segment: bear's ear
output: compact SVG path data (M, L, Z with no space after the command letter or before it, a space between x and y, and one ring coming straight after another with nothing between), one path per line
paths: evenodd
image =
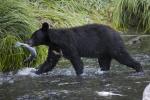
M49 27L49 24L46 22L45 21L42 25L42 28L40 28L44 31L48 31Z

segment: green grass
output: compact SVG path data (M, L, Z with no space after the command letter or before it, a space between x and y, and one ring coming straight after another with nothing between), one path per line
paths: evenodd
M42 59L35 62L33 62L29 64L24 64L22 63L25 58L30 55L29 54L28 51L25 50L21 48L15 48L15 44L17 41L21 41L20 42L28 37L32 32L33 31L38 28L39 24L36 22L38 22L33 15L34 15L31 8L33 7L27 2L19 0L0 0L0 42L1 40L0 45L0 71L2 71L4 72L18 69L24 66L29 66L36 65L40 63L41 63ZM41 55L41 58L45 57L46 54L39 49L36 49L40 51L41 52L37 53ZM44 54L41 54L42 53Z
M23 49L19 48L15 48L15 44L13 44L17 41L19 41L22 39L15 37L17 36L8 35L2 39L0 39L1 43L0 44L0 52L1 50L0 55L0 71L4 71L3 72L12 70L19 69L21 67L23 59L25 56L24 51L23 53Z
M18 41L22 41L22 39L18 37L12 35L8 35L6 36L2 39L0 39L1 43L0 44L0 71L6 72L8 71L20 69L20 68L30 66L36 66L40 64L44 61L45 61L46 57L45 55L47 55L47 47L43 46L40 46L36 48L37 52L37 58L31 62L29 63L23 63L23 62L29 55L29 51L26 50L26 49L19 47L15 47L15 43Z
M32 6L33 4L35 8L35 16L40 22L47 21L54 27L68 27L81 25L91 23L103 23L108 24L109 22L110 17L112 17L110 13L109 13L111 9L110 4L111 3L107 3L111 0L54 0L39 0L41 1L32 2ZM106 20L107 19L109 20Z
M35 19L33 18L32 13L29 9L27 9L28 7L25 2L22 2L18 0L0 0L0 35L1 37L7 34L17 35L31 33L31 31L33 31L37 25L35 24L33 23L35 23Z
M132 30L137 31L134 33L149 34L150 32L150 1L148 0L117 0L116 2L116 6L117 6L115 10L114 9L113 18L113 22L114 26L116 26L118 28L126 30Z

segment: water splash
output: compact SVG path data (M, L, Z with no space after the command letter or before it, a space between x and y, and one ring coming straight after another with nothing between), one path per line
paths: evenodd
M52 71L48 73L48 75L57 76L55 75L69 76L76 76L76 74L73 68L57 68ZM85 68L84 69L84 74L83 72L82 76L86 76L93 77L91 76L101 75L109 72L107 71L101 71L100 68L93 68L87 67Z
M28 68L24 68L18 71L16 75L19 76L29 76L34 77L39 75L35 74L36 69L34 68L30 68L26 67Z
M13 84L14 82L14 78L12 74L13 73L8 73L6 74L0 73L0 85L3 85L5 83Z

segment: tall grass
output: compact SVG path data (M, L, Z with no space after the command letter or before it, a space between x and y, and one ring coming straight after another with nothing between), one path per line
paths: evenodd
M2 39L0 39L1 43L0 41L0 52L1 50L0 55L0 71L4 71L3 72L17 69L21 67L23 59L25 56L25 52L24 54L23 49L19 48L15 48L14 43L17 41L21 41L21 39L16 37L17 36L8 35L6 36Z
M109 17L109 13L107 12L109 9L110 5L110 0L39 0L41 1L32 2L32 3L36 9L35 12L36 12L35 15L37 19L41 21L45 20L52 24L55 27L68 27L80 25L90 23L104 23L108 20L105 19L110 19L105 17Z
M23 61L29 54L27 51L21 48L15 48L15 44L17 41L21 41L23 40L31 34L28 33L33 33L31 32L39 27L36 26L40 25L37 23L37 21L33 15L32 8L32 7L28 2L20 0L0 0L0 42L0 71L6 72L5 71L15 70L20 68L24 66L29 66L29 64L24 64L22 63ZM31 63L30 62L30 66L36 65L40 63L41 63L42 59L41 60L37 60ZM41 51L37 54L40 54L41 58L45 57L45 53L39 49L37 50Z
M15 43L18 41L22 41L22 39L18 37L11 35L6 35L4 38L0 39L1 43L0 44L0 71L6 72L7 71L15 70L19 69L23 67L32 66L37 66L37 65L42 63L46 58L45 54L47 54L47 47L41 46L36 48L37 50L37 58L33 61L30 63L23 63L23 62L28 55L29 57L29 53L26 49L22 48L15 47Z
M31 33L32 30L35 29L35 25L37 24L33 24L34 20L32 16L30 15L32 14L28 9L27 10L28 6L24 4L26 2L21 2L18 0L0 0L0 36L2 36L9 33L10 34L16 35L21 34Z
M117 3L117 7L114 11L113 21L114 25L118 28L129 29L127 30L133 29L137 31L137 33L140 32L144 34L149 34L150 32L150 1L148 0L117 0L116 5Z

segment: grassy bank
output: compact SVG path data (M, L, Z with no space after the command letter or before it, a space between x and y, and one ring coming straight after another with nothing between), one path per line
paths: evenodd
M26 64L22 63L23 61L29 54L27 51L22 48L15 48L15 43L18 41L22 41L28 37L29 37L31 32L35 30L39 25L38 21L37 21L33 15L33 14L32 10L30 10L32 6L27 2L23 2L20 0L0 0L0 42L1 40L0 45L0 71L2 71L4 72L18 69L24 66L32 66L41 63L43 57L44 56L45 57L45 53L40 49L38 49L38 54L43 56L40 57L42 59L38 60L38 58L35 63L35 61L29 64Z
M37 12L35 14L35 16L39 21L44 22L42 21L47 21L54 27L68 27L80 25L90 23L109 23L110 18L111 16L109 12L110 10L111 12L111 6L110 8L111 1L109 0L38 0L40 1L32 2L32 5L34 5L35 11L33 12Z
M116 8L114 9L113 18L113 22L114 26L115 26L120 29L128 31L135 31L131 33L138 34L150 34L150 1L148 0L116 0Z

